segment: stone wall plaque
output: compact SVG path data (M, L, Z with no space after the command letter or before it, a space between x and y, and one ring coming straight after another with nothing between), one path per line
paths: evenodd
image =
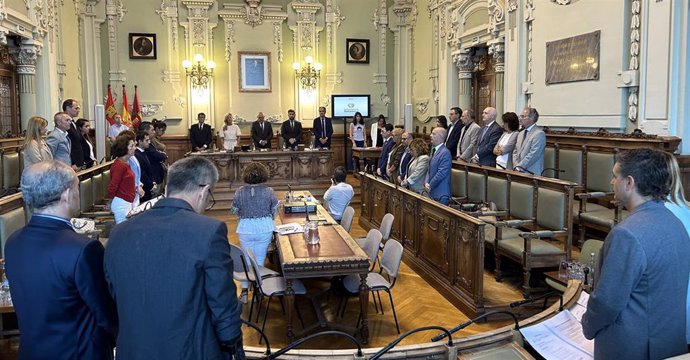
M546 43L546 52L545 81L546 85L568 82L592 80L599 80L600 29L593 32Z

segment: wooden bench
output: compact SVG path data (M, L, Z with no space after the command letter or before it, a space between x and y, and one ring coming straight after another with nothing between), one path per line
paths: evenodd
M573 228L572 215L575 191L579 188L577 183L566 181L460 162L454 162L451 177L455 195L469 202L492 203L497 211L485 212L471 212L470 215L478 216L491 225L485 227L484 241L486 247L493 250L496 262L495 277L500 281L502 277L501 262L502 257L507 257L521 264L523 271L523 291L528 295L532 290L530 283L531 270L537 268L548 268L558 266L562 258L571 259ZM488 219L487 214L495 217Z

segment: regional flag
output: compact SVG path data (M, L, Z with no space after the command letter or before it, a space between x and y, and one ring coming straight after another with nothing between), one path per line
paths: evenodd
M111 126L114 122L114 117L117 113L112 92L111 86L109 83L108 88L108 93L106 102L105 107L105 115L106 119Z
M138 98L137 87L136 85L134 86L135 90L134 99L133 103L131 116L132 126L137 130L142 120L141 115L141 110Z
M123 83L122 88L123 95L122 100L122 111L121 113L122 123L129 127L133 126L132 125L132 121L130 113L129 108L125 86Z

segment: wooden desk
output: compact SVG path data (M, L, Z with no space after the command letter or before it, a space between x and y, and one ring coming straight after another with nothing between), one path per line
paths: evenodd
M368 343L368 322L367 318L368 300L368 287L366 283L369 266L369 261L367 256L350 235L319 205L317 208L318 216L326 219L326 223L335 225L319 225L320 245L307 245L303 238L302 234L293 234L280 236L276 234L276 242L280 263L286 282L287 334L288 342L292 342L295 336L292 326L294 303L294 291L292 287L293 279L309 278L329 276L342 276L352 274L358 274L361 279L359 290L360 304L362 316L362 323L359 330L363 343ZM305 214L289 214L279 211L279 215L276 220L276 224L281 224L294 222L304 223L306 219ZM294 191L293 196L307 196L309 192ZM320 319L318 326L324 327L329 325L325 320ZM285 199L285 192L276 192L278 199Z
M352 148L352 156L366 161L371 160L370 164L376 165L374 161L380 157L383 148Z

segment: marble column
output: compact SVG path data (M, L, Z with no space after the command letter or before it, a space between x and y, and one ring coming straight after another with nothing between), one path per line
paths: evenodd
M12 54L17 65L17 71L19 82L20 111L22 115L21 122L21 128L26 129L28 119L32 116L38 114L37 107L37 102L35 85L37 57L41 54L42 46L33 40L23 38L18 47L12 49Z
M82 86L82 115L87 118L94 118L94 106L103 102L103 92L101 68L100 27L100 23L96 17L96 6L99 0L89 0L77 3L80 4L78 13L79 17L79 39L81 51L80 58L80 62Z
M495 107L499 116L504 113L504 74L505 62L504 60L505 48L503 39L496 39L488 43L489 46L488 51L490 55L492 55L496 62L495 65Z
M391 30L394 34L394 64L395 68L394 82L395 86L394 91L394 109L391 121L395 124L404 124L404 108L405 104L412 104L412 75L413 71L412 56L413 31L418 11L416 7L416 3L410 0L396 0L389 10L389 17L395 20L391 22Z
M458 106L463 110L471 107L472 101L472 74L474 67L469 50L461 49L453 52L453 59L455 64L458 69L459 88L458 91Z

